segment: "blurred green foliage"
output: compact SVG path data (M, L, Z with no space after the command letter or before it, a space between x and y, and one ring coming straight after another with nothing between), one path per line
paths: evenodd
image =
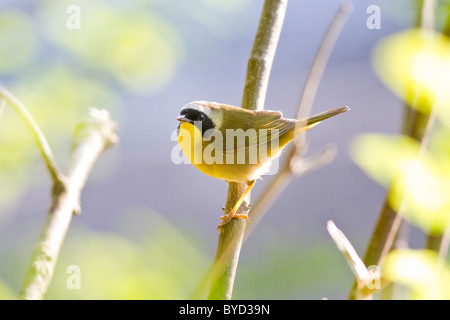
M60 163L68 157L72 132L75 126L84 119L90 107L108 108L113 114L115 119L120 122L121 93L128 90L137 93L153 94L165 88L174 77L184 47L177 32L165 19L152 13L149 5L140 1L50 1L42 0L28 5L28 10L22 10L14 6L3 8L0 13L0 75L3 85L7 86L25 105L47 137ZM48 298L165 298L188 297L187 290L191 289L201 268L201 259L196 251L183 239L155 216L150 213L151 223L160 226L145 244L137 245L115 234L99 234L90 230L74 231L75 240L69 236L67 250L63 251ZM28 129L18 115L7 105L3 111L0 124L0 214L7 212L5 208L16 203L34 180L29 171L40 156ZM73 292L66 288L65 260L76 261L82 272L82 290ZM0 279L0 299L16 298L18 282L23 275L13 274L8 284ZM71 5L80 6L80 29L69 29L66 23L71 15L66 9ZM14 248L24 257L18 258L24 267L28 262L29 252ZM174 257L182 258L177 265L168 263ZM12 262L4 259L7 269ZM190 267L187 261L192 261L195 267ZM0 222L8 218L0 215ZM175 246L168 239L179 242ZM152 257L153 261L148 261L143 257ZM187 255L196 258L187 260ZM78 241L82 236L86 241Z
M122 216L123 221L117 221L121 235L117 232L100 232L84 227L75 227L66 240L57 265L52 283L47 295L47 299L186 299L190 298L208 267L208 261L201 251L202 246L185 237L160 215L146 208L132 207L126 209L126 215ZM68 268L71 264L80 268L81 289L72 289L66 285L69 277ZM144 222L146 229L141 227Z
M390 187L389 201L394 209L398 211L403 204L407 209L403 211L406 218L428 232L437 233L443 233L450 222L450 200L448 196L450 192L450 168L448 164L448 157L439 157L427 151L419 162L420 148L419 143L412 139L405 136L388 136L376 134L371 134L358 137L353 144L353 158L371 177L386 187ZM383 156L374 156L375 153Z
M240 261L238 272L234 287L233 299L324 299L324 292L330 292L330 288L336 288L335 296L341 296L341 289L349 286L353 277L349 269L347 273L340 272L348 269L339 252L331 241L318 242L303 246L294 243L278 242L274 241L266 246L261 254L247 262ZM246 258L242 256L241 260Z
M144 94L151 97L165 89L174 78L185 55L187 45L180 34L186 31L177 29L179 24L168 20L166 12L169 6L176 16L179 9L184 13L179 19L189 19L205 25L205 29L226 36L239 31L236 23L232 26L226 23L227 14L243 9L249 1L198 0L188 3L170 4L166 1L133 1L39 0L25 3L13 2L2 6L0 13L0 81L23 102L43 131L56 154L59 163L67 159L72 130L86 115L89 107L107 108L121 125L122 116L130 106L123 103L122 98L125 94ZM9 185L8 189L0 194L0 220L5 208L15 204L32 182L27 172L40 155L33 145L33 141L21 119L7 107L0 123L0 183ZM190 49L198 54L195 35L190 35ZM79 22L79 28L73 27L73 22ZM209 21L209 16L215 16L217 20ZM79 11L69 9L75 6Z
M79 219L74 219L63 246L46 299L191 299L212 263L211 258L212 252L208 252L200 233L194 234L186 231L182 232L173 226L163 215L144 207L133 206L124 208L123 213L114 220L106 222L108 231L96 230L87 226ZM293 243L272 242L260 250L252 250L242 257L235 285L235 299L249 299L323 298L323 292L331 287L342 288L349 284L352 276L350 271L346 274L340 274L340 270L345 270L345 263L331 241L303 246ZM33 239L27 236L19 245L14 246L10 252L1 254L4 262L0 265L0 273L6 276L5 282L0 281L0 299L15 299L21 283L21 276L29 258L29 245ZM80 289L70 287L71 265L79 268ZM333 261L333 267L330 273L329 262Z
M385 84L411 107L422 113L430 115L435 123L433 129L427 132L426 145L405 136L390 136L379 134L369 134L359 137L354 141L352 149L353 159L368 175L389 189L388 201L392 207L406 218L429 234L442 235L450 226L450 139L450 92L447 87L450 82L450 40L442 34L420 30L408 30L403 32L389 36L378 45L374 53L374 64L375 70ZM402 284L411 289L411 297L419 299L448 299L450 295L448 286L450 269L443 261L439 261L436 253L420 250L391 251L384 264L383 274L388 280Z
M181 56L183 49L180 38L170 23L152 13L141 4L134 2L128 5L121 4L113 5L107 2L77 1L64 0L66 1L44 1L40 7L40 17L50 41L66 49L89 67L109 74L121 84L129 89L147 93L159 91L166 86L174 77L179 57ZM60 14L74 4L80 7L80 29L72 29L64 27L70 14Z
M72 129L84 118L90 106L107 108L117 116L130 107L120 101L123 93L152 95L162 91L175 77L188 45L170 21L153 9L166 5L169 1L141 1L37 0L23 7L12 4L0 10L0 78L27 107L50 141L59 159L67 155ZM391 90L413 107L425 113L436 110L438 122L426 152L421 154L419 143L406 137L374 134L362 136L355 141L352 151L354 159L369 176L392 190L389 199L393 208L399 208L406 193L404 217L427 232L442 233L450 222L450 165L450 92L447 87L450 79L450 41L440 34L423 34L416 29L386 38L377 48L374 55L375 71ZM210 263L201 242L183 235L159 214L147 209L130 207L123 214L115 231L107 232L90 229L79 222L70 230L62 251L47 298L52 299L183 299L190 298ZM331 243L327 245L317 244L307 250L286 244L275 243L256 259L242 266L239 275L247 280L236 282L236 297L283 298L303 287L320 299L320 284L339 283L339 288L350 282L345 277L327 272L331 257L340 263L339 255ZM3 209L19 200L33 179L27 172L40 156L24 123L7 107L0 120L0 186L4 186L0 193L0 223ZM449 298L450 267L437 259L436 254L428 251L403 250L393 252L387 257L383 271L386 278L409 287L413 298ZM184 12L216 36L226 37L238 30L239 24L230 24L226 14L243 8L250 0L199 0L171 4L181 12L189 5L189 13ZM0 282L0 299L12 299L16 297L22 274L17 265L25 267L29 256L28 248L20 245L4 256L3 273L12 277ZM68 268L73 265L80 267L81 289L71 289L67 287ZM80 6L80 29L67 28L67 20L73 13L67 12L67 7ZM403 6L412 14L411 2L404 0L390 3L403 18L406 10L398 10ZM448 13L448 1L439 1L438 16L441 24ZM203 44L192 36L192 50L202 58ZM29 245L36 239L25 239ZM224 15L213 15L209 12L219 12ZM207 50L220 50L212 46Z
M0 14L0 72L13 72L29 64L36 53L37 39L30 17L26 13L15 10L11 10Z
M175 77L187 46L180 34L179 25L168 20L164 10L182 11L184 19L191 19L205 26L205 32L228 37L239 30L238 23L229 24L227 15L245 7L249 0L199 0L169 5L167 1L132 1L39 0L31 2L13 2L0 5L0 81L23 102L49 140L58 162L63 168L68 156L72 130L86 115L89 107L107 108L120 124L123 115L131 106L122 101L124 95L156 95L166 88ZM141 208L128 208L115 231L103 232L85 227L75 218L62 250L47 299L185 299L191 297L209 264L203 256L201 243L194 244L155 212ZM29 174L36 162L42 165L39 152L23 121L7 106L2 114L0 123L0 223L9 223L5 208L18 202L29 186L41 180ZM38 227L34 221L28 230L23 224L19 243L8 244L8 248L3 248L0 269L4 282L0 277L0 299L16 298L33 245ZM81 274L81 289L70 290L67 286L68 268L72 265L79 266ZM68 27L68 23L76 21L76 12L67 8L80 7L79 28ZM196 35L191 35L191 50L198 50ZM140 237L136 239L137 230L141 231ZM210 15L212 11L220 14Z
M403 285L411 289L411 298L422 300L450 299L450 267L442 263L435 252L426 250L420 250L400 249L393 251L387 256L383 270L383 275L386 279Z
M375 70L380 77L394 92L411 106L425 113L429 113L432 108L437 112L441 122L448 126L450 125L450 111L448 107L450 100L450 92L447 87L450 80L450 38L439 33L429 32L425 33L419 29L412 29L385 38L377 47L374 53L374 62Z
M115 220L106 222L112 231L93 230L78 219L73 221L58 260L53 278L46 297L48 299L189 299L209 266L209 261L202 252L204 249L201 243L193 237L186 237L177 230L161 215L147 208L132 206L124 209L124 214ZM15 299L21 283L21 274L28 263L30 238L28 236L22 243L14 246L10 252L3 252L0 271L8 277L4 283L0 278L0 299ZM79 289L71 286L71 266L79 268Z
M17 295L13 291L1 278L0 280L0 299L5 300L9 300L16 299Z
M29 10L21 10L13 5L4 7L0 13L0 79L25 105L47 137L60 163L67 162L72 131L74 127L86 117L88 107L107 108L117 121L121 122L121 97L124 92L154 94L166 87L175 75L184 47L177 30L162 17L152 13L151 5L137 0L128 2L116 1L67 1L41 0L27 6ZM20 118L7 106L0 123L0 183L10 187L0 194L0 209L10 206L18 201L32 181L28 171L39 156L31 136ZM68 10L71 5L79 8L79 29L70 27L69 23L76 12Z

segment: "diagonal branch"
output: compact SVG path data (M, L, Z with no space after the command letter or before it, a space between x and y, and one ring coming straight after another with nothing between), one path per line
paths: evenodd
M82 189L95 162L102 152L118 141L115 133L116 125L110 118L109 113L105 110L91 109L87 121L80 126L75 133L70 170L66 179L65 188L53 190L53 200L39 239L34 251L31 261L19 298L24 299L43 299L50 283L59 253L74 212L79 212L79 201Z
M450 225L448 225L445 230L443 234L434 234L430 232L427 235L426 248L434 251L438 253L441 264L444 261L447 254L450 243ZM437 6L436 0L432 0L427 3L424 3L424 11L422 20L429 20L430 29L433 30L433 25L435 10L436 4ZM447 16L445 25L442 32L445 36L450 37L450 2L447 6Z
M319 85L328 61L335 44L341 32L347 18L353 9L351 2L345 2L340 7L328 29L322 41L312 66L311 67L301 98L298 108L296 119L300 121L295 125L300 128L307 126L306 125L306 120L310 113L314 102ZM305 145L305 134L303 133L294 141L297 152Z
M248 237L257 224L279 195L289 183L294 176L300 176L308 172L313 171L331 162L334 158L336 152L334 147L328 146L318 155L314 156L314 161L310 161L303 159L303 155L306 145L304 132L294 140L294 147L290 149L286 161L275 177L271 181L259 196L251 211L250 215L252 223L246 230L246 237ZM305 126L304 119L308 118L321 79L333 47L339 35L348 16L352 10L352 3L344 3L340 8L332 21L317 53L304 88L297 112L298 126Z
M358 284L358 288L364 286L368 279L369 273L366 267L354 248L346 237L342 231L337 228L333 221L329 220L327 224L327 230L346 260L354 273Z
M381 289L381 276L379 268L372 268L368 269L361 259L352 245L343 232L337 228L333 221L329 220L327 224L327 230L346 260L355 276L358 290L358 300L371 300L375 292Z
M207 277L213 279L209 297L216 299L231 298L231 291L240 250L243 240L242 233L245 232L245 239L263 215L288 183L293 175L301 175L324 165L333 159L335 148L328 147L321 153L313 158L316 162L305 160L297 156L303 149L304 144L298 143L296 147L292 148L285 165L272 180L270 184L264 190L251 211L251 223L245 231L245 221L241 219L234 219L223 228L224 232L220 234L218 249L214 266ZM332 48L352 7L350 3L345 3L339 10L328 31L317 54L305 87L299 107L298 117L306 117L312 105L318 85ZM225 210L229 210L245 188L237 184L230 184L229 193ZM257 35L249 64L244 98L255 96L247 92L247 84L252 82L251 71L254 66L252 59L258 39L262 38ZM264 19L264 11L271 5L266 0L258 32L259 34L263 21L274 21L269 19ZM264 96L267 85L268 75L266 80L259 79L266 85L259 85L255 81L255 90L262 88ZM255 102L252 108L263 109ZM248 208L241 208L243 212L248 212ZM262 41L261 44L270 43L270 41ZM255 72L260 71L257 67ZM243 106L247 105L243 101Z
M365 265L376 265L381 266L386 256L392 248L397 235L403 220L403 213L405 209L406 198L406 194L401 195L402 199L398 211L396 211L390 206L389 199L391 190L389 189L380 212L369 242L364 259ZM428 145L429 138L435 121L435 108L433 107L430 114L426 114L419 111L416 107L420 100L421 92L416 92L412 105L404 105L404 112L402 134L410 137L416 140L420 145L420 149L419 162L422 157ZM434 12L436 0L422 0L418 15L416 24L421 28L422 32L431 32L434 28ZM355 283L351 292L349 298L354 299L359 295L358 290Z
M5 88L0 85L0 98L4 99L5 101L19 113L32 133L35 140L40 150L42 156L50 175L54 185L59 185L63 186L64 179L57 165L50 147L44 135L41 131L39 127L21 101Z
M6 101L4 99L0 99L0 120L3 114L4 109L6 105Z

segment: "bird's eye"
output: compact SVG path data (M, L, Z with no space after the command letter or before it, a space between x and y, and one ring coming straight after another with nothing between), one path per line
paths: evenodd
M198 120L203 121L205 117L206 116L202 113L199 113L198 118Z

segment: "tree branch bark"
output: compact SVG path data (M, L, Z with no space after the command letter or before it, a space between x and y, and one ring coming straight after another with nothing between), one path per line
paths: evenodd
M297 139L295 145L289 152L288 158L285 164L264 190L251 211L251 225L246 229L244 219L235 219L222 228L224 232L220 234L215 264L212 270L213 285L210 290L210 298L219 299L223 298L230 299L234 277L244 232L246 238L276 198L288 184L292 176L298 176L315 169L331 161L335 153L333 148L326 148L324 152L315 157L315 164L303 159L300 155L305 145L301 139ZM352 7L350 3L344 3L330 26L313 63L302 97L297 115L298 119L306 118L310 112L320 80L335 42ZM261 95L265 95L268 78L268 73L261 72L261 68L271 66L272 61L268 62L267 57L260 60L260 67L255 67L254 60L261 57L262 52L274 54L276 45L274 40L269 40L265 37L257 35L248 67L246 86L244 92L243 107L247 105L245 99L249 99L254 102L248 106L257 110L261 110L264 99L260 100L261 96L255 97L250 89L252 84L256 90L263 89ZM237 186L230 184L225 210L229 210L245 189L245 185ZM271 21L274 28L281 28L282 22L277 22L273 19L265 18L265 10L270 8L277 14L281 10L278 6L275 11L272 5L268 5L266 0L258 32L267 21ZM272 49L263 50L258 46L273 45ZM253 74L260 74L259 78L262 84L254 80ZM243 212L248 213L248 208L240 208ZM279 32L276 33L278 40Z
M308 172L313 171L331 162L336 154L334 147L328 146L319 154L314 157L314 161L308 161L308 159L303 159L303 154L306 146L305 133L298 135L294 141L294 145L288 152L287 160L276 175L262 192L252 209L250 215L252 223L246 231L245 237L248 237L258 222L259 222L275 200L288 184L293 177L298 177ZM306 119L309 115L324 71L335 43L342 29L347 17L354 7L349 3L344 3L337 12L325 35L319 48L313 63L306 82L297 111L297 126L301 127L306 125L302 120Z
M283 23L288 0L266 0L262 12L254 43L248 63L246 79L241 107L251 110L263 110L264 104L271 68ZM242 219L233 219L227 225L223 226L219 235L218 245L212 273L209 295L208 299L231 299L235 275L237 266L245 228L245 221ZM225 212L229 212L245 190L246 184L230 183L225 208ZM248 197L238 210L238 214L248 214L249 207L244 204L249 202Z
M52 203L49 210L39 239L35 248L23 286L19 295L19 299L43 299L51 281L58 256L73 214L79 212L79 202L82 189L95 162L101 153L106 149L116 143L117 137L115 133L116 125L110 118L109 113L105 110L91 109L87 121L78 127L75 133L71 163L69 173L63 184L59 184L54 187L52 193Z

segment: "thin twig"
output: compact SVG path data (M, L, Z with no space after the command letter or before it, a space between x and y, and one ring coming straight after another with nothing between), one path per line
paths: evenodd
M445 260L449 249L450 237L450 227L446 227L443 234L433 234L431 233L427 234L426 249L434 251L438 253L439 260L442 264Z
M379 268L371 269L369 270L363 262L350 242L346 237L342 231L337 228L333 221L328 221L327 226L327 230L348 263L355 276L359 295L357 299L371 300L375 292L381 289L381 276Z
M337 228L333 221L327 221L327 230L341 252L354 273L358 283L358 287L362 287L366 284L369 274L368 270L354 248L351 244L342 231Z
M250 222L245 231L244 239L247 239L268 210L294 177L300 177L315 171L332 162L336 154L336 147L333 145L329 145L315 155L309 157L304 159L295 155L295 148L291 149L289 154L283 165L276 175L263 190L253 205L249 215Z
M385 258L391 249L404 216L409 195L406 193L401 195L402 199L397 212L391 209L389 202L390 194L391 190L390 189L387 198L386 196L385 204L383 209L388 208L392 211L386 211L387 214L393 214L392 219L388 222L392 222L384 225L381 230L384 230L386 237L383 242L378 242L378 248L373 248L376 253L373 257L366 257L365 263L371 265L373 264L381 267ZM426 124L425 129L417 127L424 123L422 121L414 123L412 130L409 135L417 139L420 144L420 149L417 161L421 163L425 154L429 141L432 129L434 126L436 114L436 108L432 108L431 114L427 116L425 124ZM416 119L423 120L420 115ZM416 133L420 130L421 134ZM419 136L412 136L416 134ZM385 211L381 212L385 214ZM371 255L371 252L367 253Z
M439 257L440 264L444 262L448 251L450 239L450 225L447 225L445 229L443 234L434 234L430 232L427 234L426 247L428 249L437 252ZM433 21L434 14L436 5L437 4L435 0L431 0L426 9L427 14L423 14L427 16L429 20ZM442 34L450 38L450 3L447 8L449 13L444 27L442 31ZM431 31L433 31L433 24L431 24ZM426 17L422 19L427 19Z
M288 0L266 0L264 4L259 24L253 46L248 63L246 79L242 101L242 107L251 110L263 110L264 104L271 68L283 23ZM245 228L245 221L242 219L233 219L226 225L221 230L219 237L215 260L212 268L210 289L208 299L231 299L234 281ZM227 198L224 211L228 213L243 193L246 187L245 183L241 184L232 182L229 185ZM243 204L238 211L239 214L248 214L248 207ZM249 204L249 199L244 200Z
M0 118L1 120L6 104L6 100L0 98Z
M262 216L288 183L292 175L300 175L313 170L331 161L335 153L333 148L329 147L325 149L326 150L314 159L317 160L316 167L307 161L303 163L301 157L293 158L299 154L297 148L291 148L290 154L285 164L265 189L256 204L252 207L251 214L251 224L245 228L238 229L232 225L229 227L238 231L239 236L232 232L229 233L236 237L239 237L239 241L227 246L225 242L219 242L221 249L221 255L216 255L216 262L211 271L210 276L217 279L217 277L222 280L218 285L223 287L225 285L223 279L232 275L230 272L231 267L235 268L236 264L227 263L227 268L223 268L217 267L220 257L230 257L235 258L239 253L239 249L243 242L241 232L245 230L245 239L248 236ZM312 104L324 68L330 54L332 48L347 16L351 10L351 4L345 3L341 8L332 23L323 41L315 60L303 94L308 98L303 98L299 107L307 109L310 102ZM234 219L229 224L233 223L244 225L242 219ZM299 115L303 116L310 113L308 112L303 113L299 111ZM300 170L301 164L305 166ZM249 69L252 64L249 61ZM233 190L231 184L229 190ZM202 290L198 290L197 297L199 297L198 293ZM225 297L230 299L231 295ZM225 210L228 210L226 205ZM229 226L227 224L224 228ZM219 296L212 296L216 298Z
M91 109L87 121L81 125L75 133L70 169L67 177L65 189L53 190L53 201L46 218L41 234L34 251L31 261L19 298L24 299L43 299L50 283L59 253L71 220L73 212L79 212L79 201L82 189L95 162L101 153L116 142L117 138L115 133L116 125L110 118L109 113L105 110Z
M340 34L348 16L353 9L353 5L349 2L344 2L339 8L322 41L310 70L301 98L298 108L296 119L299 120L295 127L302 128L306 126L306 121L311 111L321 79L325 70L328 61L335 44ZM303 133L298 136L294 142L296 152L298 152L305 146L305 134Z
M386 256L392 248L393 244L403 220L403 215L406 205L407 194L400 195L402 198L401 203L397 211L392 208L389 202L391 191L391 187L388 191L374 230L368 245L364 259L365 265L377 265L381 267ZM430 114L423 113L417 110L416 106L419 102L421 93L417 91L411 106L405 104L402 133L416 140L420 145L420 152L418 161L420 162L428 145L429 138L435 121L435 108L433 107ZM417 24L424 33L429 32L433 29L435 0L423 0L419 12ZM350 294L349 298L354 299L359 295L358 288L354 285Z
M302 122L307 118L309 114L318 89L319 84L334 45L352 8L351 3L346 2L340 7L328 29L317 53L305 85L298 108L297 117L299 121L298 125L302 126ZM288 151L287 159L281 169L268 185L263 191L254 205L250 213L251 224L247 228L245 238L249 235L278 196L289 183L293 176L299 176L306 171L299 168L303 162L302 157L303 152L306 146L304 132L296 138L294 146ZM307 171L312 171L332 161L335 155L335 149L329 146L321 154L316 160L313 168L309 167Z
M53 182L54 186L59 185L63 186L64 177L59 170L50 147L44 135L41 131L39 127L21 101L5 88L0 85L0 98L2 98L12 107L18 112L25 122L31 131L33 136L35 139L50 175Z
M438 252L438 255L440 263L444 263L445 260L449 250L450 244L450 226L447 226L443 235L440 240L440 244Z
M371 237L364 259L365 265L375 265L382 267L385 258L392 248L399 229L403 220L409 196L406 192L398 197L402 197L400 204L396 212L390 205L389 200L392 190L390 187L376 225ZM408 135L418 140L420 144L420 149L417 160L420 165L422 161L428 145L430 136L435 120L436 108L432 108L431 113L426 119L425 123L427 127L419 129L418 126L423 125L423 117L421 114L415 119L420 121L414 123ZM355 299L359 294L355 285L350 295L350 299ZM421 134L417 136L419 131Z

